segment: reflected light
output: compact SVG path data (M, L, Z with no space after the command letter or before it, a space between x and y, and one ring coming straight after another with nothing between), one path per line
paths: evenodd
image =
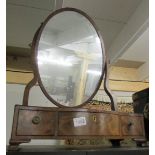
M37 56L38 62L39 65L48 64L58 65L65 66L71 66L73 65L69 62L68 62L62 58L56 60L52 59L51 55L50 57L44 56L38 56L40 55Z
M95 37L95 39L96 43L100 44L100 40L99 37Z
M100 71L92 70L87 70L88 75L89 74L98 75L96 76L101 75L101 72Z

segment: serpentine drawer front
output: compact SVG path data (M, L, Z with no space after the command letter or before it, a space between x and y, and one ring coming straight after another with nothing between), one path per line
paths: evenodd
M58 136L66 136L64 135L70 136L74 135L75 136L79 135L101 136L99 135L111 136L115 136L120 135L119 118L119 116L114 114L99 113L91 112L63 112L59 113L59 119Z
M142 130L144 130L143 117L139 116L133 116L135 117L131 116L121 116L121 123L122 135L127 136L142 136L144 135L144 131Z
M40 135L45 135L43 136L50 135L54 135L55 129L55 112L50 111L34 110L19 110L18 124L17 129L17 135L22 135L20 136L29 135L35 136Z

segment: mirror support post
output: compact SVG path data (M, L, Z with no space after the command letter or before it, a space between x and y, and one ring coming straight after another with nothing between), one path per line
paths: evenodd
M29 82L25 88L24 92L23 101L23 106L28 106L28 101L30 89L36 84L37 80L38 79L34 76L36 75L34 75L33 79Z
M37 75L34 67L35 62L34 64L35 58L35 53L33 52L34 50L35 45L37 37L42 25L42 22L39 28L38 28L34 36L32 43L32 45L30 45L31 49L31 53L32 51L31 56L31 57L33 65L33 73L34 77L33 78L26 86L24 91L23 100L23 106L28 106L28 101L30 89L36 84L38 77L37 79Z
M106 61L105 65L105 69L104 84L104 89L108 96L109 96L111 103L111 110L114 111L118 111L118 108L116 98L109 88L109 78L108 65Z

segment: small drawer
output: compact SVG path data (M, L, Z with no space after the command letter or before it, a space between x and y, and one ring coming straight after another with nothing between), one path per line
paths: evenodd
M116 136L120 135L119 116L114 114L108 114L92 112L60 112L59 115L59 126L58 135L61 136L74 136L72 135L79 136L77 135L82 136ZM76 122L73 121L77 121L77 125Z
M121 125L122 135L125 136L144 136L144 132L143 117L141 116L121 116Z
M17 135L22 136L26 135L33 136L43 136L54 135L55 131L55 119L56 113L52 111L33 110L19 110L19 114L17 126Z

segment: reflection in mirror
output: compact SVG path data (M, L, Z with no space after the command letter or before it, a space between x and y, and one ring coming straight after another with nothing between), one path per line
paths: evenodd
M57 14L50 19L45 26L43 30L39 41L38 50L37 60L40 77L42 83L45 90L48 94L53 99L60 104L64 106L71 106L69 107L77 106L83 103L89 99L94 92L99 82L102 72L102 63L103 65L102 50L100 40L93 26L87 18L77 12L71 11L65 11Z

